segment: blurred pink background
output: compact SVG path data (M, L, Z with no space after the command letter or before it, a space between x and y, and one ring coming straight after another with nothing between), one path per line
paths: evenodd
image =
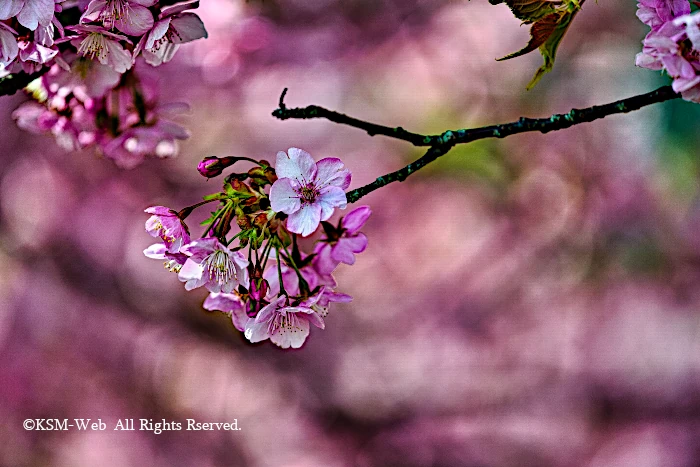
M561 47L555 69L530 93L523 89L542 60L537 54L501 63L493 60L523 47L529 34L505 7L478 1L321 0L251 1L204 0L199 10L211 37L182 47L175 61L159 69L163 101L188 101L193 112L181 122L193 132L176 160L151 160L131 171L121 171L92 152L65 153L49 138L18 131L9 115L25 97L0 98L0 260L4 273L0 277L0 464L7 466L416 466L695 466L700 464L700 227L698 132L700 112L693 103L671 102L548 135L530 134L463 145L403 183L388 186L360 200L375 212L365 229L371 243L355 265L337 270L339 290L354 296L353 303L333 306L325 331L314 330L302 350L285 352L268 343L250 346L224 315L202 311L205 290L186 293L178 279L141 253L153 240L144 231L144 208L155 203L180 208L219 188L219 180L204 181L195 164L207 155L274 159L276 152L295 145L318 157L341 157L353 171L353 189L420 156L422 151L404 143L321 120L280 122L271 116L283 87L288 87L287 106L320 105L364 119L426 133L539 117L644 93L665 82L660 75L633 66L645 32L632 2L587 2ZM177 421L225 422L236 419L242 431L112 431L116 420L126 418ZM24 431L26 418L100 418L109 425L107 431Z

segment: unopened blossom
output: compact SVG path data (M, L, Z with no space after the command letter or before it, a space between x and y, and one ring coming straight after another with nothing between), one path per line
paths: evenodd
M245 310L245 306L239 296L235 294L221 293L210 293L203 305L203 308L210 311L220 311L230 315L234 326L238 330L242 332L245 331L245 326L249 318Z
M20 24L31 31L35 30L39 25L44 26L48 26L54 17L55 5L55 0L0 0L0 20L6 20L15 17Z
M208 178L216 177L222 173L224 169L232 165L241 159L234 157L228 157L220 158L213 156L207 156L198 165L198 170L201 175Z
M637 17L645 24L649 25L653 30L657 30L666 23L679 16L690 13L690 5L688 0L639 0L637 13Z
M182 266L186 261L188 257L181 253L173 253L169 252L167 247L162 243L158 243L152 245L143 251L144 255L149 258L154 259L164 260L164 264L165 268L172 272L179 272Z
M250 318L245 327L245 336L251 343L259 342L269 338L274 343L282 348L300 348L308 337L311 323L322 329L325 327L322 317L309 306L286 306L287 297L281 296L261 310L255 318Z
M164 206L154 206L146 209L145 212L153 215L146 221L145 227L147 232L153 237L160 237L165 244L169 252L174 253L179 252L183 245L190 243L190 238L188 228L180 218L176 211L170 209Z
M176 6L163 10L154 25L141 39L134 50L135 57L141 53L146 61L154 67L170 61L181 44L209 37L202 21L196 14L184 11L199 7L199 2L195 1Z
M95 21L100 21L106 29L116 28L123 33L132 36L141 36L150 30L154 24L154 20L153 15L148 8L156 3L156 0L92 0L87 9L80 19L81 23L89 23Z
M367 206L362 206L353 210L341 219L338 229L334 229L330 232L326 232L326 237L316 244L314 251L317 255L314 259L314 266L319 273L326 274L330 274L341 262L350 265L355 263L355 254L363 252L366 248L368 243L367 237L363 233L359 231L364 225L371 214L371 209Z
M196 240L182 247L180 251L189 256L179 273L179 279L185 283L186 290L190 290L204 286L211 292L232 293L240 284L248 288L249 280L247 268L249 263L239 251L233 252L215 238L209 237Z
M132 55L121 45L120 41L130 43L129 39L125 36L110 32L100 26L88 25L78 25L65 28L80 34L77 38L69 38L71 42L78 50L79 55L95 60L114 69L116 72L123 73L132 67Z
M351 175L339 158L325 158L315 163L310 154L298 148L290 148L287 153L280 151L277 155L277 160L275 169L278 179L272 186L270 192L270 199L271 207L274 211L283 212L289 215L287 226L289 231L306 236L312 234L317 228L320 222L326 220L331 217L336 207L343 209L348 205L345 190L350 185Z

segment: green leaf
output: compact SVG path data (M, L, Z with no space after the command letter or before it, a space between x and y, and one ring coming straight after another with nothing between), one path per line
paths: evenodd
M537 84L544 74L550 71L554 65L557 50L573 19L585 0L489 0L493 3L506 3L511 9L516 17L522 20L527 24L532 24L530 32L530 40L526 46L520 50L496 60L500 61L510 59L524 55L538 49L544 59L544 63L537 71L527 87L528 91Z

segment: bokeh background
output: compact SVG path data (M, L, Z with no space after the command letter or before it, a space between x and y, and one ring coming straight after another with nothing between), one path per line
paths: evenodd
M321 105L365 119L427 133L549 115L646 92L666 82L659 74L633 66L646 29L636 18L634 2L587 2L561 47L556 67L532 92L523 89L542 60L537 54L501 63L493 60L525 45L529 35L504 5L490 6L487 1L363 0L203 0L199 11L210 33L209 39L182 47L175 61L157 70L164 101L187 101L193 112L181 122L193 132L176 160L153 160L126 172L90 152L66 153L49 138L21 132L10 115L25 96L0 98L0 464L4 466L418 466L697 466L700 462L700 223L698 131L700 107L678 100L547 135L529 134L461 146L404 183L387 186L362 200L375 212L365 229L371 244L353 267L341 266L336 275L342 291L355 296L352 304L334 306L324 331L314 329L302 350L285 352L268 343L250 346L224 315L201 310L205 291L186 293L176 277L141 253L153 241L144 230L144 208L155 203L180 208L219 188L218 180L205 181L194 169L204 155L235 155L273 159L276 152L296 145L318 157L341 157L352 170L355 188L422 155L409 144L323 121L276 121L270 114L285 86L288 106ZM118 418L239 423L241 432L111 431ZM25 418L102 418L107 431L24 431Z

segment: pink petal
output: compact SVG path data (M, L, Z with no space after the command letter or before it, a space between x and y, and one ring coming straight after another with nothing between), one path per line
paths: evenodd
M17 19L20 24L33 31L37 28L40 23L43 26L48 26L53 18L54 14L54 0L25 0L24 6L17 16Z
M270 337L267 323L257 323L254 319L250 318L247 322L245 326L244 336L252 343L260 342Z
M81 17L80 20L81 23L87 23L97 21L100 15L106 8L107 4L106 0L92 0L88 5L86 10Z
M320 205L321 209L321 220L325 221L331 217L336 207L343 209L347 206L347 198L345 192L340 187L334 186L323 188L320 194L316 201L316 204Z
M161 11L160 18L165 18L173 16L186 10L195 9L199 7L199 1L195 0L190 2L176 5L175 6L166 8Z
M178 278L183 282L193 280L199 280L203 278L203 274L204 270L203 266L189 258L188 258L178 274Z
M150 246L146 249L143 252L146 257L153 259L165 259L165 253L167 249L164 244L158 243Z
M0 3L0 20L4 20L9 19L18 14L21 10L24 4L24 0L2 0Z
M255 319L255 323L266 323L272 319L274 314L277 310L278 306L282 304L285 301L286 297L282 296L277 299L277 300L272 302L263 308L258 314Z
M321 219L321 206L318 204L310 204L302 207L300 210L293 213L289 216L287 223L287 227L290 232L296 233L301 235L304 237L312 234L316 230L320 223Z
M154 19L152 14L147 7L136 4L129 4L128 9L128 14L118 19L115 23L115 27L120 31L131 36L141 36L150 30L154 25Z
M303 320L299 320L299 328L294 331L288 331L284 328L282 328L270 336L270 341L282 348L300 348L308 337L310 328L308 320Z
M355 258L352 249L345 242L339 241L336 245L334 245L332 249L331 256L334 261L341 262L352 266L355 262Z
M314 267L319 273L324 275L332 273L338 265L339 261L334 260L331 255L332 247L327 243L320 243L316 246L315 251L317 254L313 261Z
M0 62L6 64L12 61L18 54L19 50L17 41L12 33L4 29L0 28Z
M299 195L294 188L292 181L288 178L281 178L275 181L270 190L270 197L271 209L277 212L283 212L287 214L291 214L298 211L301 207L301 204Z
M321 329L325 329L325 324L322 318L317 313L313 312L307 316L308 321L312 324Z
M299 182L309 182L313 180L317 172L316 164L310 154L298 148L290 148L287 153L281 151L277 153L276 168L275 166L276 173L279 178L290 178Z
M332 249L331 258L336 261L351 265L355 263L354 253L361 253L366 249L368 241L365 235L361 233L356 236L344 238L341 238Z
M344 190L350 185L351 177L350 171L346 169L342 161L337 158L324 158L317 162L316 167L317 165L316 185L320 187L327 186L337 186Z
M174 43L178 44L190 42L202 38L207 38L208 34L201 19L195 13L183 13L183 14L173 18L171 21L170 26L175 33L170 40Z
M361 228L362 228L368 219L372 212L369 206L361 206L351 211L343 218L342 222L342 226L350 235L355 233Z
M121 46L118 42L110 40L106 40L107 49L104 60L100 56L100 63L109 66L117 72L123 73L132 67L132 57L130 53Z
M144 46L144 48L149 49L153 48L156 41L160 40L167 32L170 26L171 17L166 19L160 20L155 23L153 28L147 36Z

